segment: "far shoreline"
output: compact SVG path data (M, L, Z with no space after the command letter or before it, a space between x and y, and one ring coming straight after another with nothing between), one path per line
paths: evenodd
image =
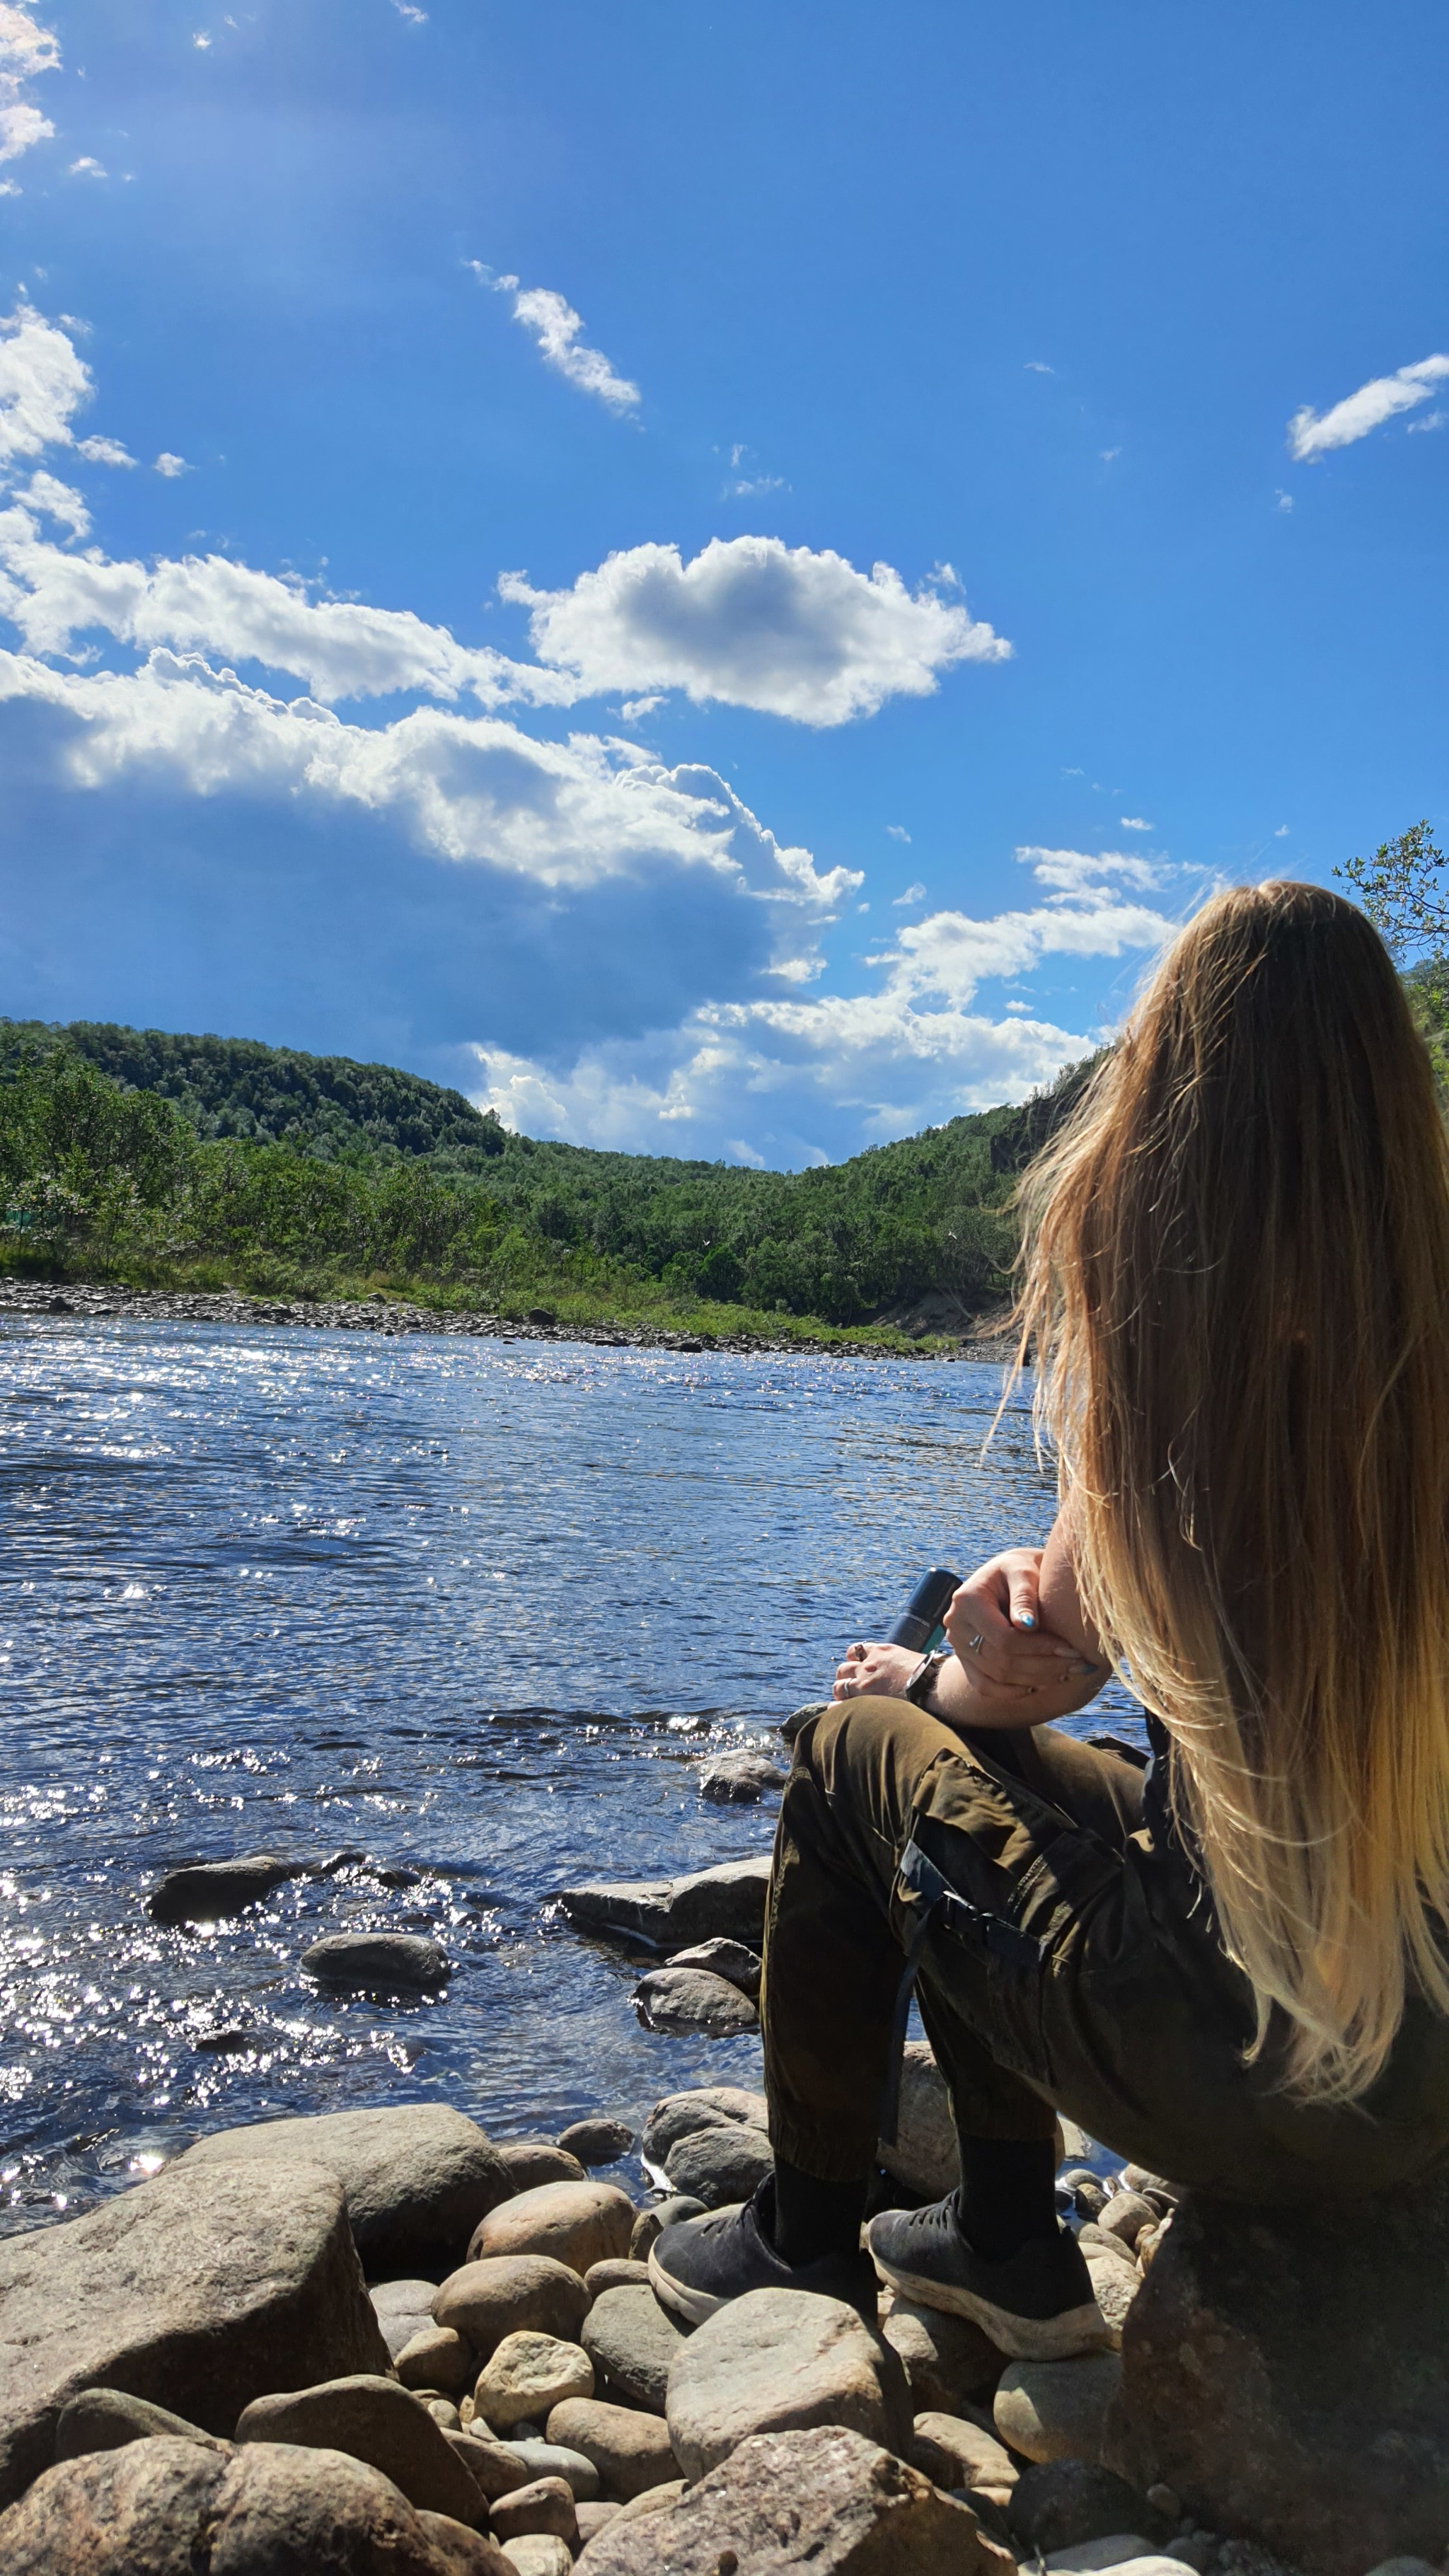
M827 1358L1009 1366L1012 1351L1005 1336L945 1338L937 1335L915 1347L892 1347L833 1334L828 1341L802 1333L700 1333L635 1323L546 1321L455 1309L432 1309L380 1294L366 1300L288 1299L230 1291L184 1291L135 1288L119 1283L11 1279L0 1279L0 1315L70 1315L80 1319L235 1324L378 1333L386 1337L415 1333L519 1342L638 1348L686 1354L719 1353L744 1356L800 1355Z

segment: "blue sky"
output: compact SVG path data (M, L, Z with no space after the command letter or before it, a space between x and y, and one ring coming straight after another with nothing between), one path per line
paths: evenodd
M0 1010L218 1031L392 1061L458 1084L531 1134L798 1166L1030 1090L1114 1023L1164 932L1214 883L1281 871L1318 877L1422 815L1445 818L1448 39L1428 5L1149 6L1100 0L695 6L688 0L268 0L227 12L157 0L0 0Z

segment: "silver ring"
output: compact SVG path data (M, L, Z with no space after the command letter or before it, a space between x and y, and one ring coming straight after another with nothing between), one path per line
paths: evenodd
M984 1634L979 1632L968 1638L968 1651L975 1652L981 1648L984 1642Z

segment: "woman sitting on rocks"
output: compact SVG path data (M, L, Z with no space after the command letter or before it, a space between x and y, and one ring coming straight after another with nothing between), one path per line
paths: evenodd
M1261 2203L1371 2192L1421 2175L1449 2145L1449 1157L1426 1055L1385 948L1353 906L1310 885L1272 884L1219 896L1180 934L1068 1125L1027 1177L1021 1349L1038 1351L1037 1415L1059 1459L1059 1512L1046 1547L997 1556L954 1596L943 1658L857 1644L798 1736L777 1832L762 2014L775 2172L748 2206L667 2229L651 2257L658 2295L691 2320L753 2287L794 2284L873 2305L875 2283L859 2237L909 1977L952 2100L963 2178L945 2202L875 2216L866 2237L875 2270L914 2302L973 2316L1008 2354L1057 2358L1104 2339L1085 2259L1056 2216L1053 2133L1058 2107L1124 2157L1204 2193ZM1154 1758L1146 1769L1051 1726L1093 1696L1110 1665L1145 1703Z

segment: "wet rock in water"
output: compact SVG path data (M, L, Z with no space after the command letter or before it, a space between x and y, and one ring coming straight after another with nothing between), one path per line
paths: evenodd
M580 2565L584 2576L656 2576L661 2566L677 2576L776 2576L806 2566L817 2576L981 2576L1016 2576L1011 2554L984 2538L972 2512L881 2446L847 2428L824 2427L748 2437L729 2459L686 2490L663 2518L651 2513L641 2523L620 2517L594 2539Z
M168 2576L275 2576L278 2570L324 2569L339 2576L473 2576L517 2576L481 2538L470 2558L446 2553L393 2483L374 2469L331 2451L257 2445L238 2450L203 2448L191 2442L156 2438L53 2466L0 2520L0 2563L7 2576Z
M1003 2445L974 2421L940 2410L929 2410L916 2414L909 2455L914 2464L943 2488L974 2487L1005 2494L1017 2485L1018 2468Z
M635 1933L660 1949L671 1950L718 1935L759 1946L763 1936L770 1855L764 1853L677 1878L640 1882L595 1882L559 1892L558 1901L568 1919L582 1929L606 1934L612 1931Z
M724 1979L753 2002L758 2001L762 1975L762 1959L756 1951L737 1941L718 1938L697 1944L676 1953L664 1963L667 1968L694 1968Z
M229 1920L275 1890L278 1886L305 1873L305 1865L270 1854L258 1854L224 1861L186 1865L166 1873L148 1895L147 1910L158 1923L171 1927Z
M581 2454L593 2463L605 2497L626 2502L679 2476L679 2468L664 2421L655 2416L595 2399L566 2401L551 2411L546 2428L549 2441Z
M401 2384L408 2389L431 2389L456 2396L466 2391L473 2383L479 2362L471 2343L451 2328L439 2327L430 2318L392 2357Z
M1157 2246L1124 2330L1121 2392L1108 2423L1105 2459L1135 2484L1169 2483L1192 2514L1214 2529L1248 2533L1281 2558L1318 2576L1352 2576L1398 2554L1440 2559L1449 2525L1449 2345L1443 2312L1449 2268L1449 2180L1333 2205L1269 2210L1184 2197Z
M583 2347L532 2330L507 2335L489 2358L475 2385L475 2404L495 2432L504 2435L521 2423L545 2420L553 2407L570 2398L587 2398L593 2395L595 2375L592 2363Z
M417 1934L359 1933L328 1934L311 1945L301 1956L302 1969L330 1987L378 1991L423 1991L445 1983L452 1973L447 1953L440 1944Z
M333 2171L344 2188L353 2234L365 2265L374 2272L451 2265L483 2216L512 2194L511 2181L485 2133L463 2114L443 2104L433 2103L270 2121L216 2133L188 2151L170 2170L193 2177L198 2167L219 2161L314 2162Z
M578 2540L575 2500L567 2482L560 2477L546 2476L535 2480L495 2502L491 2509L491 2532L496 2541L505 2547L510 2540L529 2534L547 2533L573 2544Z
M577 2121L561 2132L557 2144L578 2159L584 2167L606 2166L626 2156L634 2146L635 2133L627 2123L605 2117L592 2117Z
M666 2226L682 2222L686 2218L704 2214L706 2204L691 2195L678 2194L641 2211L630 2234L629 2259L646 2263L648 2252Z
M1110 2470L1086 2460L1065 2458L1028 2468L1015 2483L1008 2510L1012 2533L1025 2549L1044 2555L1116 2534L1144 2532L1151 2546L1167 2538L1169 2526L1130 2485Z
M757 1804L763 1795L784 1789L787 1773L769 1756L761 1752L744 1751L715 1757L702 1767L699 1779L699 1796L713 1804Z
M567 2480L576 2503L597 2499L600 2483L597 2468L587 2456L574 2448L545 2439L520 2439L513 2437L507 2446L526 2464L532 2478L557 2477Z
M838 2301L791 2289L767 2289L748 2293L720 2309L681 2342L669 2375L666 2420L673 2449L686 2478L700 2478L752 2434L827 2424L847 2427L888 2448L910 2437L910 2410L903 2372L895 2354L871 2335L854 2309Z
M451 2328L468 2341L482 2364L506 2336L517 2331L533 2331L576 2342L589 2306L589 2293L578 2271L562 2261L538 2253L471 2260L444 2280L433 2299L433 2315L438 2325Z
M626 2257L606 2259L592 2266L585 2277L585 2286L593 2300L597 2300L605 2291L628 2286L647 2285L649 2278L647 2262Z
M907 2041L903 2054L896 2140L879 2144L877 2152L882 2168L898 2182L930 2199L943 2197L958 2186L960 2179L959 2155L947 2086L927 2041Z
M1144 2229L1155 2224L1160 2213L1141 2193L1124 2189L1107 2200L1097 2222L1103 2232L1133 2250Z
M380 2471L414 2504L471 2523L482 2518L481 2494L428 2411L394 2380L374 2374L357 2374L305 2388L278 2392L256 2399L240 2413L235 2431L238 2445L271 2443L339 2451Z
M225 2442L168 2409L104 2386L81 2391L66 2404L58 2417L54 2458L59 2462L143 2439L168 2438L194 2441L206 2448L227 2449Z
M759 2027L756 2006L734 1985L720 1977L701 1970L668 1966L647 1972L633 1991L632 1999L645 2027L664 2032L698 2031L714 2037L730 2036Z
M523 2193L491 2210L476 2230L468 2248L470 2262L498 2256L545 2255L565 2263L582 2277L595 2261L626 2253L637 2213L627 2195L611 2185L588 2181L545 2185Z
M301 2377L386 2366L387 2355L362 2279L339 2182L319 2165L295 2161L271 2170L233 2163L198 2173L183 2157L165 2172L79 2219L9 2239L0 2253L0 2507L51 2465L61 2409L85 2388L120 2385L212 2432L229 2436L239 2409L286 2371Z
M953 2416L960 2415L967 2404L989 2401L1006 2365L1005 2357L972 2319L914 2305L891 2292L880 2329L905 2366L913 2403L918 2412L936 2411Z
M736 2086L711 2086L695 2088L661 2098L648 2116L642 2137L643 2155L653 2164L662 2165L678 2140L702 2129L744 2124L764 2131L768 2125L768 2105L764 2094Z
M1123 2363L1115 2353L1101 2353L1048 2362L1011 2362L997 2387L993 2407L994 2423L1002 2441L1035 2463L1070 2458L1095 2463L1100 2459L1109 2406L1117 2393Z
M749 2199L762 2179L773 2170L773 2151L765 2131L732 2123L725 2126L693 2132L670 2148L664 2167L671 2183L712 2210Z
M643 2285L608 2288L596 2297L583 2328L581 2343L594 2365L599 2397L664 2415L669 2368L685 2336L656 2299L646 2280Z
M551 2183L588 2180L585 2167L575 2155L546 2138L498 2142L497 2152L518 2193Z

